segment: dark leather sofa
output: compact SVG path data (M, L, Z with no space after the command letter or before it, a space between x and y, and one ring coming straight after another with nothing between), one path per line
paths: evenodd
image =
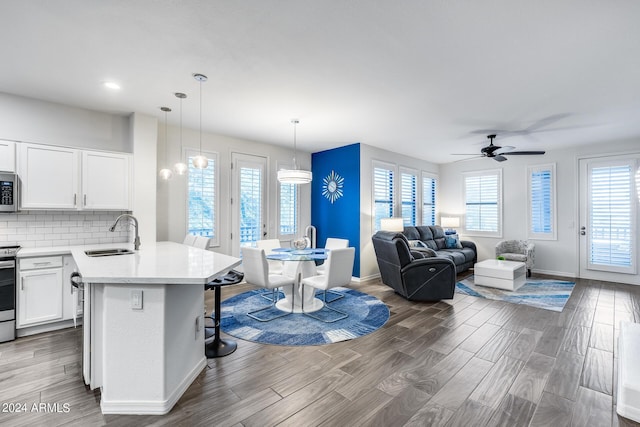
M428 247L433 250L438 257L443 257L451 260L455 263L456 274L465 271L472 267L477 261L477 252L476 245L470 241L460 241L462 248L451 249L447 249L445 243L445 233L441 226L405 226L403 233L408 241L420 240Z
M436 301L444 299L452 299L454 294L456 279L456 271L454 262L450 259L436 256L425 256L425 252L410 251L407 239L402 233L379 231L372 238L374 248L383 283L405 298L412 301Z

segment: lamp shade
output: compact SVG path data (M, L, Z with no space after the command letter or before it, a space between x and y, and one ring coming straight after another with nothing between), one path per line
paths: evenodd
M282 169L277 172L277 177L278 181L282 183L295 184L309 184L312 180L312 173L311 171L295 169Z
M381 230L386 231L403 232L404 228L403 218L381 218Z
M460 226L460 221L459 217L441 217L441 223L440 225L445 228L456 228Z

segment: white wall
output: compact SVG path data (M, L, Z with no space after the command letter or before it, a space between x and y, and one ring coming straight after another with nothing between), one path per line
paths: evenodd
M373 229L372 218L373 201L372 196L372 161L380 161L396 165L397 168L404 167L434 174L439 175L439 165L423 160L406 156L363 144L361 144L360 165L361 165L360 176L361 202L360 206L361 210L360 221L360 251L361 255L360 268L360 277L362 281L380 274L379 271L372 243L371 238L374 233Z
M0 92L0 115L2 122L0 129L0 139L65 146L70 147L125 152L132 153L133 149L129 137L129 118L125 115L116 115L67 106L66 105L12 95Z
M231 207L230 203L231 183L231 153L241 153L267 157L267 210L268 238L277 238L278 208L276 175L279 164L292 164L293 149L229 137L215 134L202 133L202 151L217 153L219 162L219 226L220 246L212 249L222 253L231 254ZM171 181L157 180L157 239L182 242L186 234L187 226L187 177L174 175ZM168 126L167 131L169 146L165 147L165 138L164 123L160 123L158 130L158 151L157 170L168 165L172 167L178 160L180 151L179 128ZM300 195L300 237L310 222L310 185L302 185ZM183 129L183 150L199 151L199 131L190 129ZM310 154L298 151L297 161L300 168L310 168L311 159Z
M462 172L495 169L503 169L503 239L509 239L527 239L527 167L532 165L556 163L556 172L558 237L556 241L542 240L534 240L536 247L536 264L533 271L570 277L576 277L579 271L578 264L578 175L577 166L579 157L595 155L608 155L634 151L638 153L639 141L604 142L597 144L561 150L547 149L545 156L510 156L508 161L499 163L487 158L440 165L440 189L439 196L440 212L448 214L458 215L463 219L464 209ZM495 257L495 244L502 239L472 236L466 236L461 232L462 239L474 241L478 248L478 256L480 260Z

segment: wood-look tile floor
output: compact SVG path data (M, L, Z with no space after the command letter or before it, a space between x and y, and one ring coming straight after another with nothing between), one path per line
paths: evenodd
M263 345L238 340L238 350L230 356L212 360L167 416L131 416L101 415L98 391L87 390L80 378L80 329L69 329L27 337L0 346L0 425L20 426L47 425L96 425L317 426L632 426L639 425L616 415L617 338L619 321L640 322L640 287L610 283L579 280L562 313L455 294L454 300L431 303L408 302L378 281L352 286L378 297L390 307L391 317L383 328L361 339L315 347L287 347ZM249 289L247 284L223 288L223 299ZM207 307L213 307L211 295L207 296Z

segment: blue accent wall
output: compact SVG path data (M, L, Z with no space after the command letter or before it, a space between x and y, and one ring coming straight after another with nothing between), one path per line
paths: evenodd
M353 276L360 278L360 144L358 143L312 154L312 167L313 179L311 185L311 224L317 228L317 246L323 247L328 237L349 239L349 246L356 248ZM343 178L342 196L336 198L333 202L323 194L326 184L325 179L333 172Z

